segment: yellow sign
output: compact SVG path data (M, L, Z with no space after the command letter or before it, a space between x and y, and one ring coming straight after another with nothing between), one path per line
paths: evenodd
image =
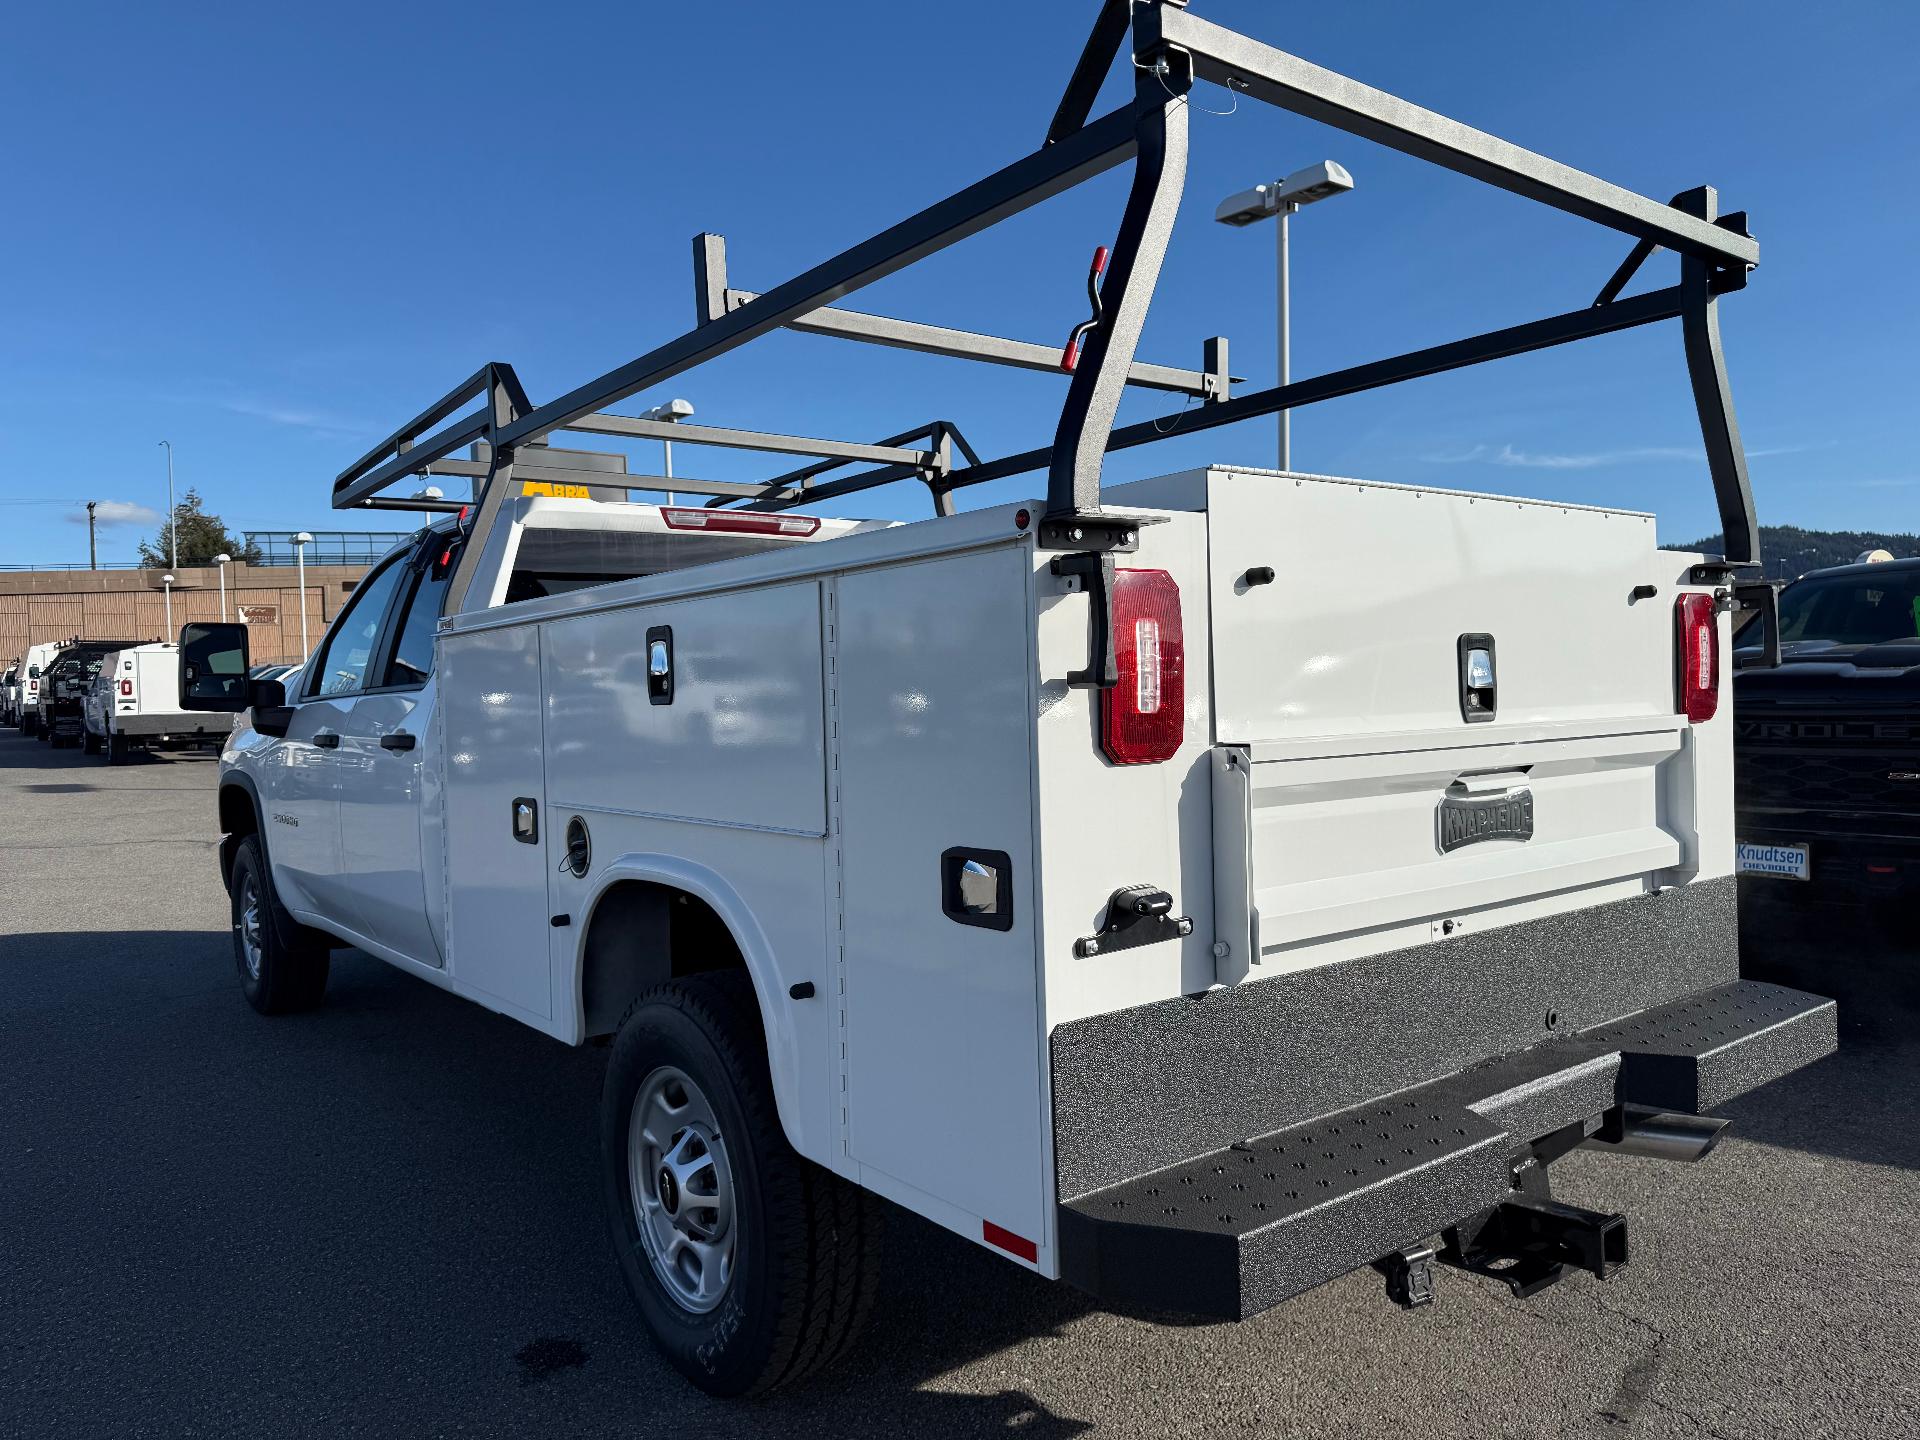
M527 481L522 483L522 496L542 496L556 498L574 498L589 499L594 498L589 487L584 485Z

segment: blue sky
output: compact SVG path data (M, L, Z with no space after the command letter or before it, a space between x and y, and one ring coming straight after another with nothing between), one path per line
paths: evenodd
M691 326L690 236L709 228L729 237L734 285L762 290L1036 146L1094 9L1093 0L1013 6L748 3L681 5L340 4L325 6L74 4L19 9L0 57L5 310L0 322L0 562L85 561L84 500L137 508L102 533L102 559L127 560L165 497L163 438L174 442L178 474L237 528L390 528L325 508L330 478L370 443L489 358L511 361L538 402ZM1763 522L1920 530L1920 461L1914 458L1920 291L1911 262L1920 212L1920 6L1760 2L1300 6L1195 0L1196 12L1658 199L1703 181L1750 214L1764 257L1749 289L1720 307ZM1230 230L1209 220L1221 195L1329 156L1355 173L1356 192L1303 214L1294 229L1294 369L1297 377L1584 305L1626 249L1626 239L1246 100L1230 115L1195 113L1188 194L1141 355L1196 365L1203 336L1228 334L1236 371L1262 386L1274 377L1271 229ZM1670 324L1298 411L1293 452L1299 468L1654 509L1670 543L1717 527L1674 324ZM782 333L626 405L632 410L679 393L711 423L873 439L941 415L993 455L1049 439L1065 382L1053 378ZM1083 268L1119 216L1124 168L862 293L851 305L1053 343L1084 313ZM1271 463L1271 421L1111 456L1110 482L1211 459ZM779 461L681 448L681 471L742 480L772 474ZM922 515L924 496L903 486L850 501L862 514ZM1037 491L1031 477L963 493L969 505ZM1169 397L1138 393L1122 421L1165 412ZM1226 94L1201 86L1198 105L1227 111ZM1675 262L1658 257L1645 283L1666 283Z

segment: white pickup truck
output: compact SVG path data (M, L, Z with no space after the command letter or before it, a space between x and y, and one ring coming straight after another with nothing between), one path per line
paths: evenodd
M795 1379L845 1350L873 1289L877 1195L1112 1304L1240 1319L1368 1263L1403 1305L1430 1300L1436 1259L1533 1293L1576 1269L1604 1277L1629 1260L1625 1220L1553 1199L1548 1167L1576 1146L1695 1160L1720 1133L1711 1109L1834 1048L1831 1002L1739 978L1724 646L1756 531L1713 318L1758 251L1703 191L1660 206L1151 1L1106 5L1041 150L770 292L729 289L719 236L696 240L696 329L538 408L506 365L489 364L338 477L334 504L452 511L372 571L292 689L249 680L244 626L187 626L180 651L184 707L245 711L223 756L218 808L240 984L263 1013L317 1004L333 946L348 944L570 1044L612 1037L600 1122L606 1208L620 1266L659 1346L698 1385L731 1395ZM1343 373L1234 397L1221 342L1197 372L1133 358L1184 173L1188 87L1198 78L1286 106L1612 227L1681 256L1681 284L1620 299L1632 258L1593 306ZM1186 392L1185 432L1666 317L1681 319L1728 556L1662 552L1649 514L1223 465L1101 490L1101 453L1164 436L1174 421L1112 426L1123 386ZM945 420L871 444L676 424L606 408L778 326L1030 369L1045 346L832 308L849 291L1110 165L1132 159L1135 179L1111 254L1097 259L1053 443L985 462ZM554 496L668 488L617 453L552 449L556 431L814 457L758 485L675 477L698 507ZM902 479L928 485L936 516L904 526L825 519L797 508ZM1045 496L954 514L959 487L1045 469ZM1102 72L1130 47L1137 88L1118 112L1086 118ZM421 479L474 482L469 503L418 492Z

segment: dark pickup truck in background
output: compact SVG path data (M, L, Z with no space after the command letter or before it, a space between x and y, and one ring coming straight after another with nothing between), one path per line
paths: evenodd
M1734 718L1738 864L1752 884L1797 889L1796 881L1810 882L1806 897L1876 905L1920 897L1920 558L1855 564L1812 572L1787 585L1779 596L1781 665L1761 667L1762 626L1751 623L1737 639Z

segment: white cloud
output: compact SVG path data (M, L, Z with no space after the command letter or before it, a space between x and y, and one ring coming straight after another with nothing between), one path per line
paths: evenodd
M1557 470L1582 470L1638 462L1700 458L1699 448L1655 446L1591 452L1533 452L1517 450L1510 444L1497 447L1479 444L1464 452L1447 455L1429 455L1422 458L1434 463L1450 464L1485 463L1511 467Z
M307 430L325 436L346 436L366 433L366 426L344 418L317 411L250 397L220 400L221 407L233 413L266 421L272 424Z
M147 526L157 524L163 517L150 507L132 502L113 500L98 501L95 507L95 520L100 527L123 525ZM89 518L82 503L65 517L73 523L85 524Z
M1535 452L1518 450L1510 444L1495 447L1479 443L1465 451L1451 454L1431 454L1421 457L1430 463L1451 464L1482 463L1510 467L1553 470L1582 470L1637 463L1669 461L1694 461L1705 464L1702 446L1649 446L1585 452ZM1799 453L1824 446L1794 445L1746 449L1748 460Z

